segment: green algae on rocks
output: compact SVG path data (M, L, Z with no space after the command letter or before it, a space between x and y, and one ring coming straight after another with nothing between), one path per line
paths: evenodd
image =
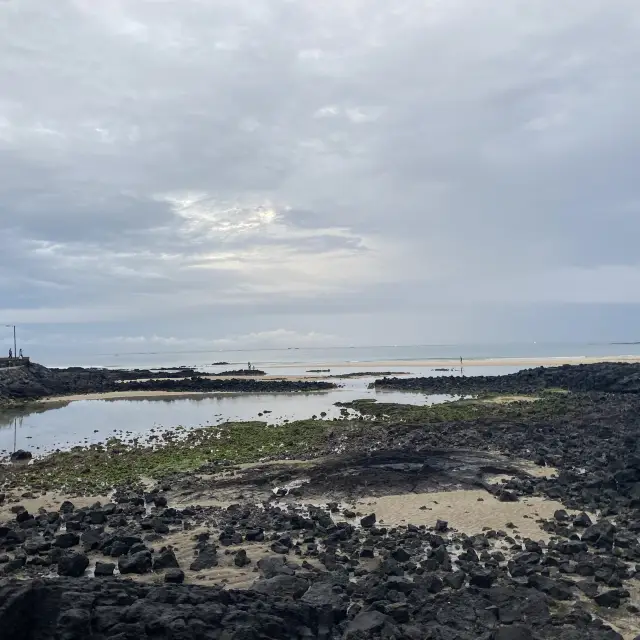
M443 429L474 430L480 423L495 433L508 432L514 424L552 423L583 419L598 407L597 400L586 394L563 394L550 393L506 403L495 402L488 396L427 406L405 405L362 400L337 405L343 407L343 420L304 420L275 425L264 422L233 422L191 430L180 427L153 435L146 441L136 438L129 442L113 439L103 444L54 453L25 466L0 466L0 484L7 488L23 487L30 490L62 490L68 493L98 494L113 487L138 482L143 478L159 479L173 472L190 472L226 461L233 464L292 458L310 458L342 452L368 450L391 445L398 446L409 433L420 441L437 443ZM349 409L358 412L358 417L349 417ZM627 409L617 405L617 412Z
M136 483L143 477L158 478L170 472L195 470L204 465L221 459L235 463L257 462L263 458L297 456L318 448L335 422L319 420L303 420L275 426L262 422L239 422L188 430L179 428L163 433L161 442L156 444L142 443L136 439L130 444L117 439L112 439L103 444L53 453L26 466L17 467L9 466L0 468L0 481L3 477L5 487L25 486L32 490L60 490L84 493L100 492L118 485Z

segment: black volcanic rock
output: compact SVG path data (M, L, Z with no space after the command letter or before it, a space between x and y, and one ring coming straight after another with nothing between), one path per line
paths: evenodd
M61 576L78 577L82 576L89 565L89 559L85 554L77 553L68 553L60 558L58 562L58 574Z
M200 372L189 370L155 372L146 370L114 370L76 367L65 369L51 369L32 362L22 366L0 369L0 402L30 400L50 396L58 396L119 391L241 392L282 392L323 390L335 388L336 384L317 380L258 380L247 377L247 372L241 371L232 379L218 379L206 377ZM251 375L263 373L251 371Z
M372 383L377 387L417 391L432 394L452 394L461 395L487 392L510 393L534 393L549 389L559 388L577 392L640 393L640 363L619 363L605 362L580 365L565 365L557 367L541 367L522 370L512 374L496 376L440 376L416 378L381 378Z

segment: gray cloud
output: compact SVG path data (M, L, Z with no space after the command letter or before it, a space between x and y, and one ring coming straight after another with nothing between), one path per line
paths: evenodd
M351 343L363 339L362 316L369 318L366 338L379 343L411 326L412 340L427 326L434 340L480 339L495 322L501 335L525 335L571 303L578 319L586 306L629 304L629 314L611 314L622 333L631 329L640 276L634 241L640 228L638 185L640 89L640 8L635 0L543 2L484 0L304 3L287 0L190 1L62 0L53 4L24 0L0 3L0 296L7 321L32 324L33 337L81 332L90 341L123 338L237 340L239 336L320 336ZM466 304L491 305L482 324L469 317ZM593 333L601 333L603 313L593 311Z

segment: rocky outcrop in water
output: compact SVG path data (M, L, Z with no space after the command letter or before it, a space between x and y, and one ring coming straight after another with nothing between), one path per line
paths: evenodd
M115 375L120 380L132 380L143 379L166 378L180 378L210 375L205 372L198 371L192 368L179 368L175 369L162 369L158 370L140 369L112 370L107 370ZM74 371L81 373L86 369L80 368L71 368L63 371Z
M36 399L53 395L100 392L113 390L117 379L111 371L99 369L51 369L35 363L27 365L14 367L0 370L0 400L25 400Z
M148 379L171 378L179 379L205 376L210 377L232 377L261 376L266 375L266 372L256 369L240 369L224 371L219 373L212 373L200 371L190 368L181 368L177 369L168 369L154 370L142 369L120 370L107 370L114 374L117 378L122 381ZM73 370L81 373L83 368L74 368ZM72 371L68 369L64 371Z
M212 379L206 378L193 378L182 380L166 380L134 381L118 384L116 390L127 391L173 391L196 392L234 392L267 393L325 390L333 389L337 386L329 382L319 381L287 380L258 380L250 378Z
M129 372L118 370L73 368L65 369L50 369L32 362L31 364L0 369L0 403L33 400L45 397L120 391L172 391L195 392L261 392L265 393L299 391L310 391L336 388L333 384L321 381L255 380L246 378L246 372L241 372L239 378L225 379L210 379L197 372L192 377L185 377L185 370L173 372L167 377L158 373L143 371ZM252 370L251 374L260 375ZM139 377L147 378L140 381Z
M471 394L487 392L506 393L534 393L550 389L564 389L569 391L582 392L640 393L640 363L613 363L608 362L582 365L565 365L558 367L541 367L522 370L512 374L495 376L449 376L410 378L384 378L376 380L372 385L378 388L389 388L406 391L418 391L431 394Z

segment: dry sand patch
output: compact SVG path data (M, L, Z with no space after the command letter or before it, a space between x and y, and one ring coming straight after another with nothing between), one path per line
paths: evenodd
M374 512L380 524L395 526L408 524L434 526L437 519L447 521L450 527L469 534L481 533L484 528L494 530L504 530L537 540L549 540L549 534L540 528L537 520L552 518L555 511L565 507L559 502L538 497L528 497L516 502L500 502L485 490L458 490L454 491L414 494L390 495L357 501L354 509L364 514ZM507 527L511 522L516 528Z

